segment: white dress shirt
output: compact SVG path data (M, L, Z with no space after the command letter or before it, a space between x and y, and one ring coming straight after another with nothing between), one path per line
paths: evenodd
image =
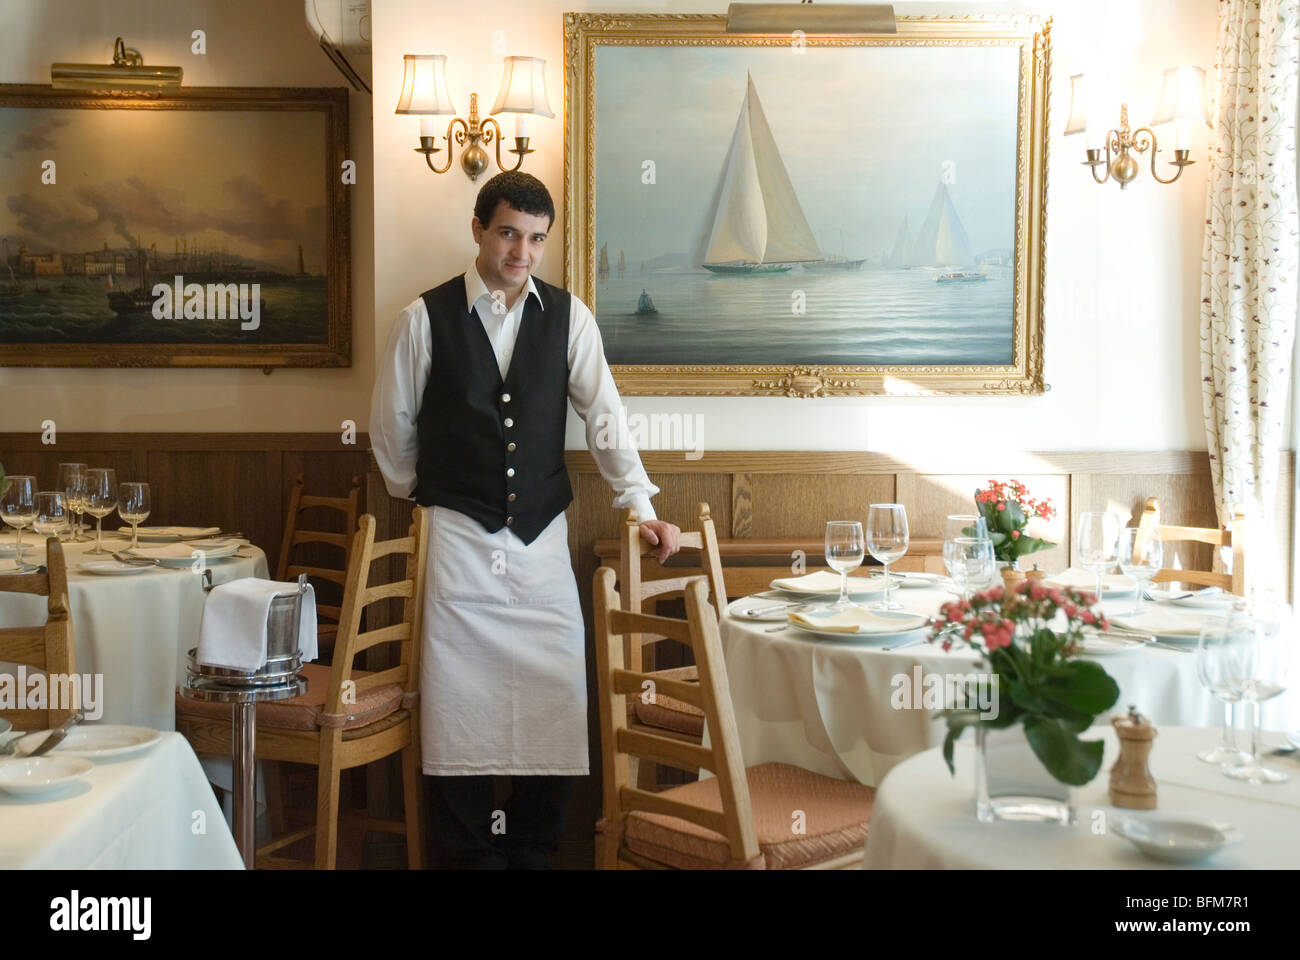
M586 425L587 444L605 481L615 490L614 508L634 507L640 521L658 519L649 499L660 490L651 483L630 437L624 408L604 355L599 329L591 311L577 296L571 295L568 349L568 395L573 408ZM370 443L390 496L411 499L415 488L418 451L417 419L432 364L429 318L422 296L403 309L394 323L372 395L370 423ZM509 368L526 302L530 296L542 302L530 275L523 295L511 306L494 299L472 261L465 273L467 310L475 310L491 343L503 380ZM622 439L626 446L596 442L600 435Z

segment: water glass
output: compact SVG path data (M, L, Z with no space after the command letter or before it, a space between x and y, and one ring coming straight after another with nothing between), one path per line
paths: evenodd
M36 494L36 516L33 522L34 530L45 537L59 536L69 528L70 516L64 495L61 491L41 491Z
M949 544L945 543L945 561L954 584L959 590L963 600L969 600L973 591L987 585L996 568L994 560L991 541L972 537L957 537Z
M23 529L32 524L36 516L36 477L28 475L13 475L6 478L7 485L0 499L0 519L17 530L16 541L16 562L20 567L24 565L22 557L23 545L22 541Z
M841 574L841 586L839 598L833 605L832 609L840 610L858 606L849 600L847 589L848 573L862 564L864 557L864 539L862 523L854 521L831 521L826 524L825 537L825 557L828 565Z
M1140 613L1143 607L1147 585L1163 566L1163 546L1155 531L1151 531L1145 541L1139 538L1140 527L1125 527L1120 534L1118 553L1118 560L1121 571L1126 575L1137 580L1137 589L1135 611Z
M96 547L86 552L90 554L105 555L111 552L102 547L102 519L111 513L117 506L117 486L115 470L108 468L91 468L86 471L86 489L85 511L97 519Z
M950 578L954 578L954 566L956 559L955 541L959 538L975 538L986 542L988 547L989 563L989 574L985 581L968 584L972 588L987 587L996 572L996 567L992 543L988 534L986 522L982 516L974 515L949 515L945 521L944 544L944 562Z
M1097 587L1096 594L1099 603L1103 596L1103 575L1114 567L1118 561L1118 544L1120 525L1116 515L1102 512L1083 512L1080 518L1077 540L1080 560L1084 567L1095 574Z
M132 537L129 549L134 550L137 546L137 527L150 515L150 492L148 483L140 482L123 482L118 488L117 507L121 519L131 525Z
M867 523L866 545L870 555L884 566L884 600L869 605L876 609L890 610L901 609L903 604L891 600L889 572L889 564L901 558L907 551L909 544L908 523L904 506L896 503L870 504Z
M1224 704L1224 726L1220 743L1215 748L1199 752L1197 756L1201 761L1222 765L1240 764L1248 760L1250 756L1238 748L1235 738L1235 706L1244 699L1245 687L1243 677L1247 671L1246 666L1248 647L1243 638L1244 612L1233 610L1221 616L1208 617L1203 623L1197 649L1197 676L1202 686Z
M1266 766L1261 762L1259 752L1262 704L1286 691L1292 661L1294 657L1295 623L1290 606L1273 603L1256 603L1252 617L1247 617L1244 638L1247 649L1242 676L1243 699L1252 705L1253 719L1250 758L1243 762L1226 766L1223 771L1226 776L1258 785L1288 782L1289 773Z

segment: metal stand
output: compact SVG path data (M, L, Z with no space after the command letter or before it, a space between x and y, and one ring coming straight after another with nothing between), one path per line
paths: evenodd
M301 660L296 650L302 598L306 588L306 576L300 575L298 595L274 599L268 622L269 627L293 625L288 629L273 630L268 644L278 655L269 656L263 669L247 673L199 664L196 659L196 650L189 650L186 685L179 690L183 697L204 702L230 703L232 716L232 770L234 837L246 868L254 870L256 849L255 818L255 779L256 707L259 702L271 702L294 698L307 692L307 680L300 678ZM274 606L284 599L293 605L291 619Z

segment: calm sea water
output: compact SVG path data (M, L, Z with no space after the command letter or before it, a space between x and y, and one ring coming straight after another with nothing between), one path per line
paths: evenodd
M610 364L843 364L856 365L1009 364L1013 353L1013 276L1009 267L987 267L991 280L971 283L936 283L933 270L866 270L817 273L795 268L788 273L741 276L716 275L704 270L633 272L597 284L595 309ZM650 296L659 313L645 316L634 313L643 288ZM792 309L797 291L802 291L805 314L795 315Z
M258 330L240 330L240 320L158 320L146 312L119 319L108 306L105 278L49 276L40 278L41 294L30 277L19 280L24 292L20 296L0 297L0 342L61 343L209 343L235 344L326 343L328 338L327 280L323 277L260 284L260 299L264 301ZM0 284L8 283L7 273Z

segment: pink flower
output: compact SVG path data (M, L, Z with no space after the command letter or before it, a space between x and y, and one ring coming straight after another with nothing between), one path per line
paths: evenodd
M1085 610L1079 615L1082 622L1086 624L1093 624L1096 620L1096 616L1092 610Z
M942 649L946 652L950 651L951 647L951 640L944 640L942 644Z
M1029 589L1030 596L1037 601L1044 599L1047 596L1048 590L1039 580L1034 580Z
M1068 603L1063 606L1068 618L1073 619L1078 615L1078 606L1072 603Z
M1011 534L1012 540L1019 539L1021 534L1019 530L1013 530Z
M1006 502L1002 502L1000 501L997 505L997 511L1004 511L1007 505Z
M963 631L963 635L964 639L968 641L971 639L973 632L973 627L971 624L967 624Z
M1063 605L1066 601L1065 596L1059 588L1054 588L1049 591L1048 595L1051 602L1059 606Z

